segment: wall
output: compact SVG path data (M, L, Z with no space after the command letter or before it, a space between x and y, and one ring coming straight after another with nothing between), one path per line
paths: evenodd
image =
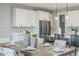
M65 19L65 35L66 37L70 37L71 34L73 34L75 33L71 31L68 27L72 26L70 25L74 26L78 26L79 28L79 10L73 10L68 12L69 19ZM55 25L54 28L58 29L56 30L58 34L59 32L60 34L61 29L60 31L59 22L59 15L64 14L66 15L66 12L64 11L62 12L58 12L58 20L53 22L57 24L53 24ZM55 21L55 13L53 13L54 17L53 17ZM79 32L78 33L79 35Z

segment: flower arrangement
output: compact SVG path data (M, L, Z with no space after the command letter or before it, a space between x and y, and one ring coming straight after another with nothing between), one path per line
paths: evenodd
M37 34L32 32L30 33L33 37L37 37Z
M30 32L28 31L26 31L25 34L30 34Z

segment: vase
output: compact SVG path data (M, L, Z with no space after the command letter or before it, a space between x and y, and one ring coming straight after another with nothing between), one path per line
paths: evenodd
M31 47L32 45L35 49L37 46L37 37L32 37L31 42Z
M25 34L24 38L25 42L25 47L31 46L30 45L30 43L31 39L30 34Z

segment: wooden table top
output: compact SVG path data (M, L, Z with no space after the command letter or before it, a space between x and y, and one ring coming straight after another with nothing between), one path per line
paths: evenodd
M39 45L36 49L35 51L29 51L27 52L31 52L33 56L58 56L67 55L73 52L74 52L75 49L73 48L66 48L65 47L64 52L60 53L56 53L52 51L53 47L54 46L48 47L43 47L43 45ZM9 43L1 44L0 45L0 46L10 48L17 50L18 48L19 52L21 50L25 50L25 47L23 42L19 42L18 44L13 46L14 45L9 45Z

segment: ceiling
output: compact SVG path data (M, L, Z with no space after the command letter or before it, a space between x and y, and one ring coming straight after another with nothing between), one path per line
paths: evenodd
M53 11L56 10L56 3L19 3L23 5L32 7L37 8L49 10ZM62 9L66 9L66 3L59 3L58 2L57 7L58 10ZM79 3L68 3L68 7L70 8L79 6Z

